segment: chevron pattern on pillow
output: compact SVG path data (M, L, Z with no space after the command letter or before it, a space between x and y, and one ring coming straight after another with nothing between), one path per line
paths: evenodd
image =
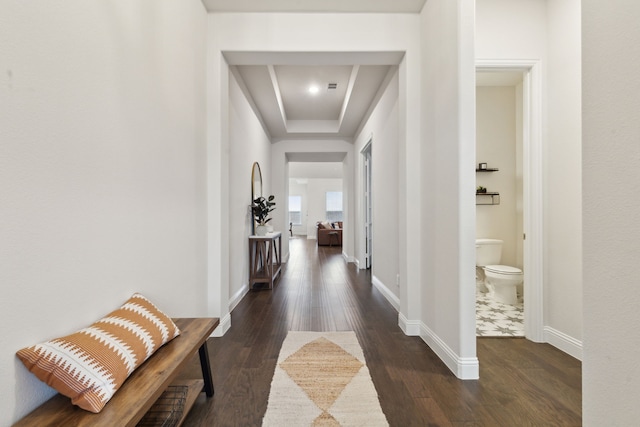
M60 393L70 398L72 403L88 411L98 413L111 398L131 373L154 353L160 347L180 334L179 330L172 320L141 294L134 294L123 306L88 327L70 335L58 338L19 350L17 355L23 363L36 377L50 386Z

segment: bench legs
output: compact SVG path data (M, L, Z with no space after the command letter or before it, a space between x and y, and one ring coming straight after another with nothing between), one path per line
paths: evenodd
M204 390L206 393L207 397L212 397L214 394L214 389L209 358L207 345L206 340L199 349L199 355L203 378L204 380Z

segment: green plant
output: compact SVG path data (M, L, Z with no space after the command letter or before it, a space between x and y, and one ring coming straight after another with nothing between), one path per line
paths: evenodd
M476 190L476 193L486 193L487 191L487 189L486 188L482 186L478 186Z
M251 206L253 216L258 225L264 225L272 219L268 217L270 212L275 209L274 195L270 195L267 200L263 196L256 198Z

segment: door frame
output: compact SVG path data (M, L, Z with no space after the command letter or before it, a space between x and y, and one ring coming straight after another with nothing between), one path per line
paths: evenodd
M486 59L477 59L476 64L476 71L523 71L523 230L525 234L523 245L524 277L524 322L525 338L535 342L545 342L544 336L544 216L543 195L544 191L543 158L542 75L540 60Z
M372 160L372 142L373 138L371 137L360 152L362 156L363 186L364 193L363 196L363 208L362 212L363 226L363 266L360 266L361 269L368 269L372 268L372 264L373 218L372 187L372 181L371 166Z

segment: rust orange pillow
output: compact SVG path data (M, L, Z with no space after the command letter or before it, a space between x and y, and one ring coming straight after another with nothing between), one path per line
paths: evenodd
M88 411L98 413L110 399L132 372L154 353L157 349L180 334L179 330L172 320L141 294L134 294L123 306L88 327L72 334L19 350L17 355L23 363L36 377L70 399L72 403Z

